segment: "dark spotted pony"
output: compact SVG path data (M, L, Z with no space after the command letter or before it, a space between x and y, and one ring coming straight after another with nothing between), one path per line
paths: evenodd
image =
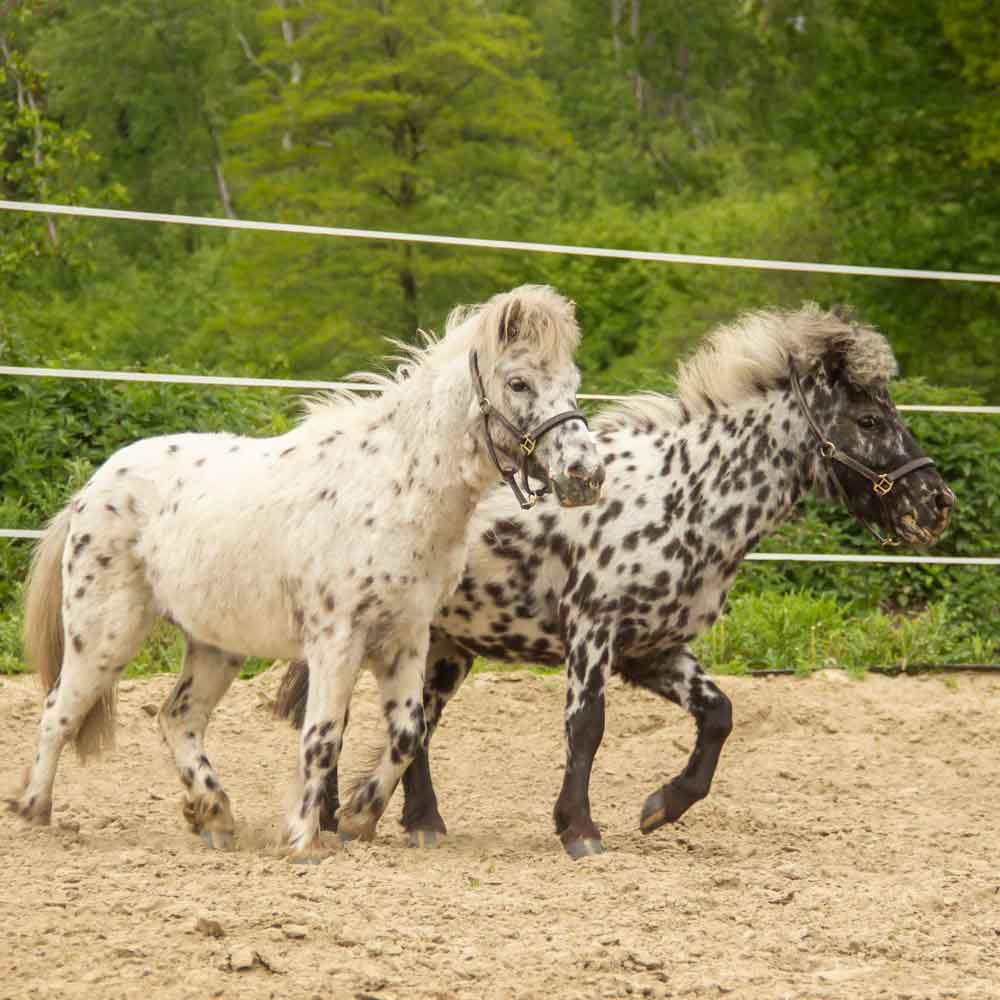
M548 501L520 517L511 517L502 492L486 497L473 517L468 565L460 587L435 616L424 690L428 738L404 776L404 824L414 845L429 844L446 831L431 782L427 747L443 709L465 679L476 655L504 661L566 664L566 769L554 813L556 832L573 858L603 850L588 799L590 769L604 732L604 689L612 672L679 705L694 717L698 738L685 770L649 795L639 818L644 834L675 821L707 794L732 721L730 701L703 671L688 644L716 621L741 562L765 535L777 529L809 491L841 503L884 541L932 544L945 528L956 499L895 411L886 386L898 369L885 337L840 311L827 312L810 303L797 311L754 312L714 331L679 371L676 398L643 393L605 411L594 421L610 487L597 508L567 511ZM301 661L288 670L279 696L278 713L299 716L308 672ZM331 827L338 796L335 774L326 786L325 823Z

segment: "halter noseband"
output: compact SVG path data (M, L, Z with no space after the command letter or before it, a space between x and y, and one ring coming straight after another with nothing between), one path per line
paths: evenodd
M522 509L530 509L540 497L549 492L549 487L544 485L538 490L533 490L528 481L527 460L534 452L538 442L543 435L557 426L570 420L580 420L589 428L586 418L578 409L568 410L553 416L542 422L530 433L522 431L493 406L487 398L478 365L477 353L473 349L470 353L470 369L474 386L478 394L478 405L483 417L484 432L489 453L500 475L510 488ZM490 430L489 420L492 414L519 440L520 453L517 467L506 469L501 465ZM521 473L523 489L519 487L515 477L519 467Z
M927 456L914 459L888 472L878 473L842 450L823 433L807 404L794 360L789 357L790 380L798 402L812 431L820 442L819 455L829 462L837 462L852 469L872 484L872 488L882 505L896 482L917 469L936 464ZM881 534L875 526L863 520L861 521L883 546L895 546L901 543L897 540ZM834 481L844 505L849 509L846 491L835 471L831 468L831 477Z

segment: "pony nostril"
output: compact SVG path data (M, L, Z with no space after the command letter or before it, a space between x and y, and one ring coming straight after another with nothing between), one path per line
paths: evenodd
M936 492L935 499L936 506L940 510L947 510L953 508L956 503L956 498L954 493L950 490Z

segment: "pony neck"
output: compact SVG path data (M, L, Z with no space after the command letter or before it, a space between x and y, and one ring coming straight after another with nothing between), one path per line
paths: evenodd
M722 456L706 468L704 490L706 496L717 495L725 487L726 495L719 504L720 515L715 525L708 525L708 532L717 536L712 540L724 551L735 545L741 558L783 523L791 512L822 478L815 437L790 387L782 386L769 390L755 400L726 408L713 415L694 419L700 431L707 425L721 431L720 436L710 435L708 445L714 440L720 441ZM694 431L690 436L696 440L700 434Z
M401 384L398 392L390 390L382 398L383 419L399 433L400 439L412 442L406 460L413 468L413 474L425 491L428 501L440 509L448 508L469 515L484 494L497 482L498 474L480 438L478 411L474 406L479 395L472 383L467 356L463 353L439 365L421 367Z

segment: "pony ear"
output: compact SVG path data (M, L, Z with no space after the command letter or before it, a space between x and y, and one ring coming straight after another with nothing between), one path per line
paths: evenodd
M823 367L829 382L835 382L842 376L846 368L848 344L846 340L831 340L822 358Z
M522 306L520 300L515 299L505 307L500 319L499 337L502 344L510 344L518 339L520 332L520 321L522 313Z

